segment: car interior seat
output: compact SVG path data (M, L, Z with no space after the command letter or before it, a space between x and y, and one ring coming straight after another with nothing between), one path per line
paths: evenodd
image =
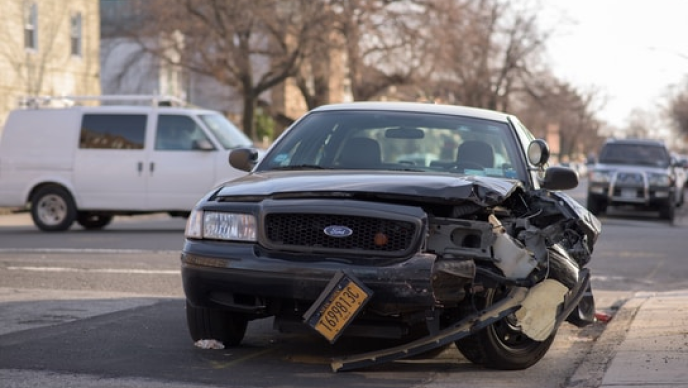
M381 154L381 149L379 144L375 139L360 137L355 137L348 140L342 149L338 161L338 166L344 168L373 168L378 166L382 163Z
M456 161L459 168L476 168L478 167L489 168L494 168L494 152L491 145L483 141L473 140L469 140L462 143L458 148Z

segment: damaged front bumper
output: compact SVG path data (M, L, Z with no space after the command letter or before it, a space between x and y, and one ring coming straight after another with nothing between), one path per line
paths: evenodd
M358 369L414 356L451 343L470 335L512 314L519 316L519 312L524 305L537 306L539 301L551 299L546 294L523 287L514 287L507 296L498 302L441 330L436 334L425 337L400 346L362 354L333 359L331 363L332 371L337 372ZM553 319L544 322L539 320L535 323L536 329L541 329L546 326L550 327L547 333L539 332L548 336L558 328L572 313L587 294L590 289L590 274L588 269L582 269L580 279L574 288L566 292L561 303L549 308L555 309L554 313L545 309L544 314L534 313L541 318L545 315L549 315ZM525 332L531 331L526 321L519 321Z

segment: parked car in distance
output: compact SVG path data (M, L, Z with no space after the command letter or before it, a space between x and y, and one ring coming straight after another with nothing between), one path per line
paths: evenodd
M251 173L212 190L195 207L188 219L182 256L182 275L188 327L192 340L214 339L232 347L241 344L250 321L274 316L274 325L282 331L306 330L332 343L343 337L384 337L412 341L406 346L333 360L333 371L348 370L406 357L452 343L470 360L490 368L523 370L539 361L548 350L561 323L567 321L581 327L594 321L594 303L587 264L600 229L599 221L563 191L578 186L577 174L567 167L548 167L549 149L544 141L536 138L513 115L473 108L419 103L361 102L321 106L306 114L286 130L258 162L255 149L234 149L229 155L230 164Z
M44 97L28 100L26 106L11 111L4 127L0 141L0 207L30 209L34 224L43 231L65 231L75 222L87 229L100 229L109 224L115 215L131 215L165 211L174 216L186 216L197 201L206 191L224 181L245 175L245 171L238 170L226 164L230 149L252 146L253 142L219 112L172 104L164 96L75 96L51 99ZM93 100L106 105L90 106L74 105ZM71 104L55 106L49 104L66 100Z
M628 207L643 211L658 211L661 219L674 220L676 209L683 204L685 180L682 172L682 168L662 141L647 139L610 139L602 146L597 163L590 169L587 198L587 208L594 214L598 215L606 211L609 206Z

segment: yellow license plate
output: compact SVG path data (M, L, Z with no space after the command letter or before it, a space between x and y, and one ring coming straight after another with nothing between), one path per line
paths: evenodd
M339 273L331 281L318 299L304 316L307 323L329 341L334 343L365 305L372 295L372 291L352 277L343 273Z

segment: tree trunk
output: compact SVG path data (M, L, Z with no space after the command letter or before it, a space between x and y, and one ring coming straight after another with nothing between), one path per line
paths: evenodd
M257 100L252 93L244 93L244 103L242 121L242 125L244 133L248 135L253 141L262 141L262 139L256 139L257 135L255 131L254 121L254 117L256 108Z

